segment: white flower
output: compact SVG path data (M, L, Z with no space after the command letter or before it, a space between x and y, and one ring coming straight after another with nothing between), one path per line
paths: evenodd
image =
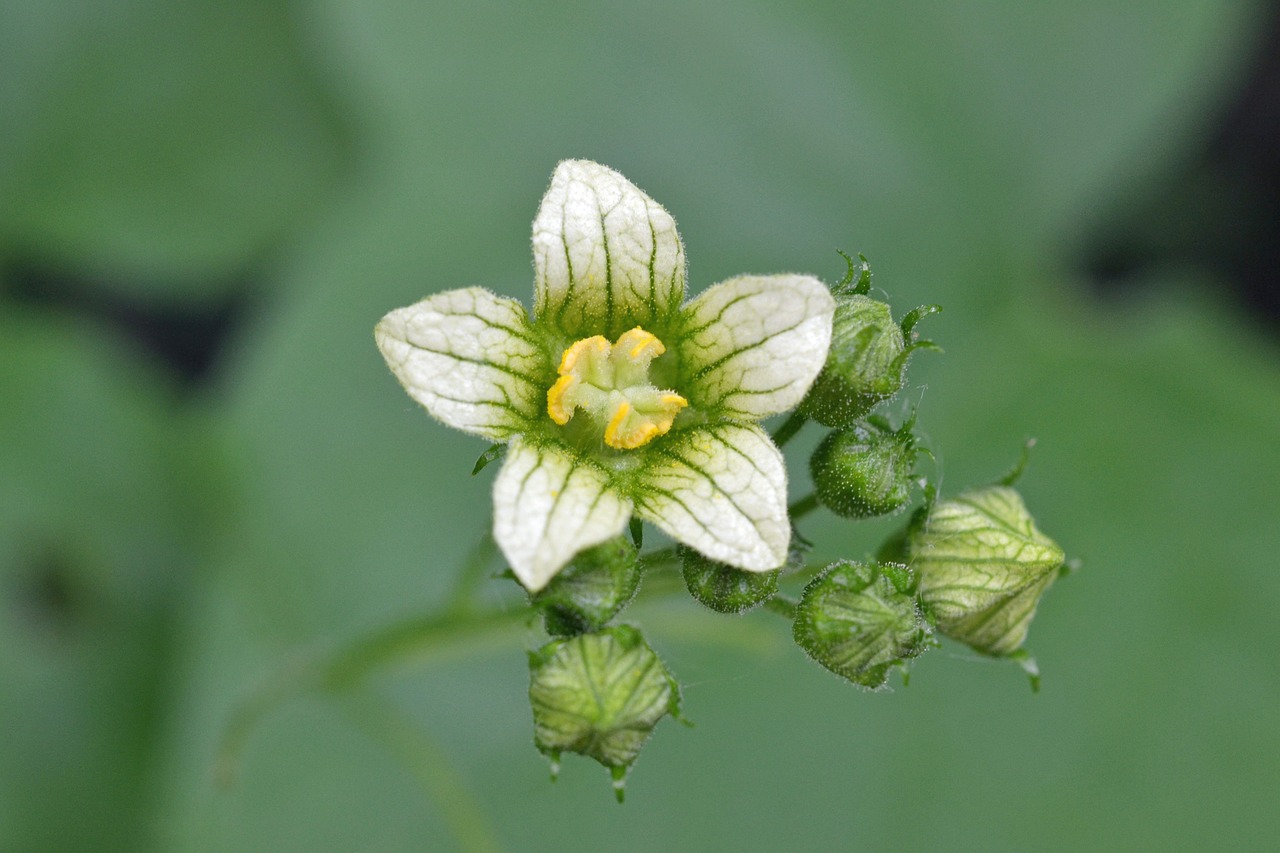
M533 225L535 296L532 319L519 302L477 287L443 292L386 315L375 330L376 341L393 372L413 398L445 424L510 446L494 487L494 536L516 576L531 592L541 589L579 551L621 534L633 513L710 558L747 571L769 571L783 564L789 544L785 469L781 454L756 421L796 407L823 366L829 346L834 302L825 285L805 275L741 276L715 285L685 305L685 251L669 213L615 171L588 161L564 161L557 167Z

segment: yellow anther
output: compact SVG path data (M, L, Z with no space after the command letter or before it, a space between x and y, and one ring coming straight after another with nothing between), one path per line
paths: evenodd
M656 336L640 327L635 327L622 335L614 346L614 352L620 351L625 352L627 357L633 360L638 360L645 356L656 357L665 352L665 347Z
M566 425L571 418L576 407L565 399L571 389L580 382L576 375L561 375L547 393L548 405L548 414L558 425Z
M589 359L590 355L607 355L610 350L610 344L604 336L596 335L576 342L564 351L558 371L562 376L576 372L579 363L584 357Z
M648 374L650 361L665 352L665 347L657 337L637 326L625 333L613 345L599 335L577 341L564 350L558 371L560 375L547 393L547 413L557 425L566 426L580 408L589 413L593 423L604 423L602 439L607 446L622 450L634 449L669 431L676 417L688 404L685 398L671 391L660 391L649 382Z
M617 443L611 445L618 449L632 449L642 446L662 432L653 422L643 422L634 430L626 435Z
M628 445L626 435L619 439L619 432L628 416L633 410L632 406L624 400L620 402L605 429L604 436L605 443L612 447L623 449L639 445Z

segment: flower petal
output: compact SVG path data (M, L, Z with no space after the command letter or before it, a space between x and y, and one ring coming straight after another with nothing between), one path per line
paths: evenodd
M830 343L834 302L826 286L814 277L799 275L742 276L714 285L686 307L683 313L684 330L679 343L682 361L690 378L686 383L692 405L734 418L758 419L790 409L798 404L823 367Z
M786 473L781 453L757 425L719 423L682 431L651 448L649 468L642 473L635 498L636 514L708 557L747 571L767 571L779 568L786 559L791 534L786 505Z
M494 485L494 536L515 575L531 593L542 589L578 552L622 533L631 515L631 503L610 489L606 473L554 446L533 445L519 438L513 441Z
M558 164L533 224L533 249L535 269L535 316L550 322L571 338L602 333L612 340L637 325L650 329L664 326L678 309L685 292L685 254L673 219L663 208L618 173L594 162L569 160Z
M529 329L527 313L519 302L476 287L440 293L386 315L375 329L375 340L393 373L413 398L447 426L500 441L525 428L529 421L540 416L545 404L549 367L547 357Z

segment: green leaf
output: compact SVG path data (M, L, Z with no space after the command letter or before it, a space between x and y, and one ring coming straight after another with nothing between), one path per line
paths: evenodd
M0 250L17 245L25 254L106 273L113 286L149 296L190 297L194 288L225 288L269 246L290 231L332 187L347 159L342 130L284 2L127 0L104 7L96 3L21 1L8 7L0 43L0 78L15 82L0 98L5 130L0 141Z

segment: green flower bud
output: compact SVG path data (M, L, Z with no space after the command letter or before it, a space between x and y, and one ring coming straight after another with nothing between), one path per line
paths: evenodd
M830 433L817 448L810 461L810 469L820 502L842 517L863 518L890 514L902 508L910 497L917 451L910 421L897 431L891 431L886 423L873 419L869 422L858 423L845 430Z
M567 751L591 757L612 770L619 799L626 770L635 760L656 724L666 715L678 716L680 696L678 685L637 630L625 625L551 642L530 656L531 680L529 694L535 729L535 745L552 760L553 773L558 772L560 754Z
M762 604L777 593L779 571L759 572L747 572L710 559L691 549L682 548L683 576L690 593L698 602L717 612L735 614L744 613Z
M1018 492L1006 486L991 486L933 505L922 523L906 535L906 550L909 562L920 576L920 599L942 633L992 656L1008 656L1021 647L1041 596L1056 577L1065 560L1063 551L1037 529Z
M857 267L849 256L844 255L849 264L848 275L832 289L836 300L832 338L825 366L799 408L800 413L832 428L842 429L850 427L877 404L894 396L904 383L906 365L911 353L920 347L937 348L931 341L913 341L912 329L922 316L942 310L937 306L923 306L912 311L898 324L893 321L889 305L867 297L872 279L866 258L859 255L860 263Z
M641 571L636 547L625 537L620 536L579 553L544 589L531 597L532 603L543 609L545 627L550 635L565 637L597 630L603 627L631 602L637 592Z
M930 630L917 605L912 588L914 581L910 571L903 565L840 561L833 564L820 576L809 583L797 608L793 631L795 641L816 662L857 685L874 690L884 686L890 668L917 656L928 648Z

